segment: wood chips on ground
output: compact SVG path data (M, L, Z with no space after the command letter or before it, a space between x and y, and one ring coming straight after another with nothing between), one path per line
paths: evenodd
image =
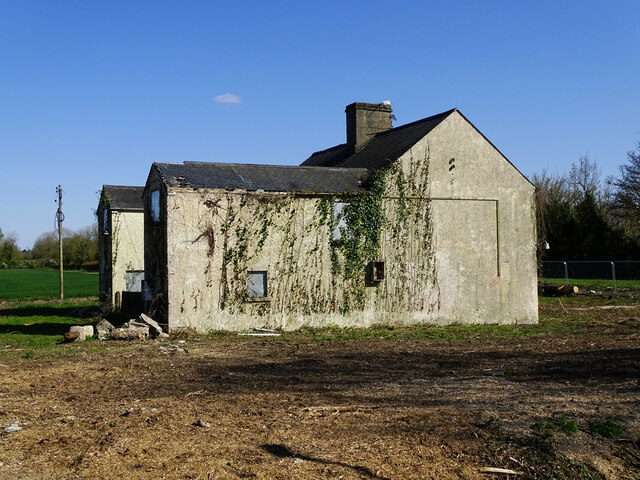
M67 346L74 355L27 358L0 357L0 428L15 424L23 429L9 433L0 429L0 479L173 479L248 478L280 479L307 478L379 479L600 478L613 479L640 478L640 349L640 308L598 311L567 309L587 325L571 335L530 338L453 341L373 339L338 342L286 342L280 339L258 338L191 339L186 342L187 351L163 354L157 342L140 343L139 348L93 354L85 347ZM589 423L607 420L625 428L616 440L589 431ZM575 421L580 430L570 435L558 430L559 418ZM547 314L567 315L559 306L546 306ZM546 432L531 427L536 424L549 426Z

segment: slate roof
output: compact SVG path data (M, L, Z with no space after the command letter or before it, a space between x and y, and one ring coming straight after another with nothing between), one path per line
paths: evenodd
M102 194L102 198L111 209L116 210L143 210L143 203L142 194L145 187L133 186L125 186L103 185Z
M306 166L318 166L333 167L347 158L354 152L349 149L346 143L329 148L325 150L313 153L308 159L304 161L301 165Z
M229 190L241 189L249 191L259 190L281 192L332 193L341 193L363 189L362 184L368 172L365 168L334 168L307 166L286 166L224 163L192 162L182 163L154 163L154 167L158 170L165 184L172 187L224 189Z
M407 124L377 133L356 153L350 150L347 144L342 144L313 154L300 165L304 166L310 165L321 166L333 166L345 168L360 168L375 169L386 165L396 160L447 117L457 109L454 109Z

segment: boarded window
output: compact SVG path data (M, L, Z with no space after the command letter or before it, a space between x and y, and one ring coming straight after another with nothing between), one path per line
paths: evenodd
M332 240L342 240L343 234L346 231L347 227L344 214L344 209L347 204L343 202L333 202L333 222L334 228L332 232Z
M248 297L267 297L267 271L249 271L247 279L248 293Z
M159 222L160 218L160 194L159 190L151 191L151 197L150 208L151 218L153 222Z

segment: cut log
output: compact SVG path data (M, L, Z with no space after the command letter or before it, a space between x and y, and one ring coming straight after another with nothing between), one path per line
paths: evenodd
M80 332L75 331L73 332L67 332L63 334L64 340L66 342L70 342L75 340L79 338L80 336Z
M558 291L565 295L571 295L576 294L579 292L579 288L577 286L568 284L562 284L558 289Z
M540 284L539 287L539 295L544 296L567 296L576 294L579 292L579 288L577 286L568 284L557 285L555 284Z

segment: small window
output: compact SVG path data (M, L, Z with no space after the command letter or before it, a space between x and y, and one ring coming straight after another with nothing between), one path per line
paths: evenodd
M259 297L262 298L267 297L267 271L249 271L247 279L248 295L251 298Z
M346 205L346 203L342 202L333 202L333 222L334 228L332 232L332 240L342 240L343 233L347 228L345 217L343 212Z
M151 217L153 222L159 222L160 218L160 194L159 190L151 191L151 198L150 209Z
M372 262L372 281L375 282L380 282L384 280L385 278L385 263L381 261L376 261L378 262Z
M126 291L131 292L142 292L142 282L144 279L144 271L126 271L125 276Z
M366 270L366 285L371 287L379 285L384 281L385 277L385 261L373 261L368 263Z

